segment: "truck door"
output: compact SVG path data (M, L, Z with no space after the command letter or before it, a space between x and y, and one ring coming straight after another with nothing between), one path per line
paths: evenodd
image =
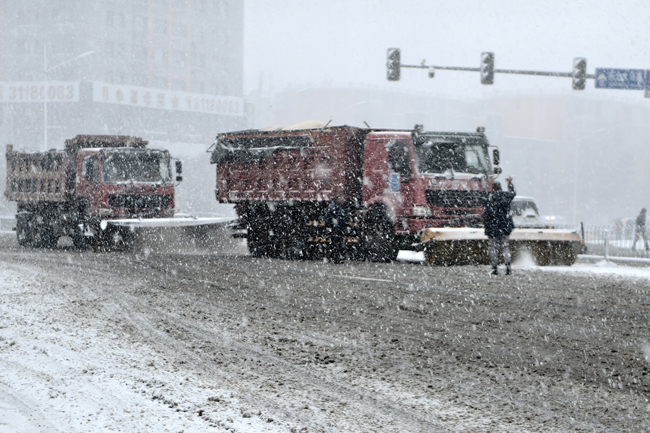
M376 203L384 203L393 211L402 206L405 189L411 177L411 168L409 148L410 144L408 139L395 139L369 140L366 147L364 186L364 204L369 205Z

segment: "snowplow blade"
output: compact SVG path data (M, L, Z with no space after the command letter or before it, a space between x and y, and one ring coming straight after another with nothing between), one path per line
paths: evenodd
M183 227L216 224L231 222L239 219L236 217L205 217L169 218L118 219L114 220L102 220L100 225L103 230L109 225L125 227L142 228L167 227Z
M422 231L421 240L424 245L425 263L432 265L442 265L489 264L488 241L483 228L429 228ZM553 265L573 265L584 242L575 230L553 229L516 228L510 235L510 250L514 260L529 251L535 263L542 266Z

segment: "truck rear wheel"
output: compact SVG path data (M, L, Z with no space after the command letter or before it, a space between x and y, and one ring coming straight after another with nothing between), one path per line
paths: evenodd
M84 233L81 229L77 229L79 230L76 230L72 237L72 240L74 247L80 250L85 250L89 248L89 243Z
M32 227L33 233L33 246L40 248L55 248L59 239L54 235L54 229L45 221L41 223L36 225Z
M377 262L387 262L395 260L398 254L398 249L396 245L393 225L391 221L384 210L378 207L374 207L369 210L366 216L366 229L365 242L366 256L370 261Z
M269 256L270 242L268 230L262 224L256 220L249 223L247 237L247 244L249 252L252 256L258 258Z

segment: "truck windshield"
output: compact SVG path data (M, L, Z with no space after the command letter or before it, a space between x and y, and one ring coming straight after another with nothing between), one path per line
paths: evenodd
M485 146L479 142L475 141L462 142L439 138L426 139L416 144L415 148L418 167L420 173L443 173L450 169L456 172L473 173L488 173L487 151Z
M171 181L170 159L169 156L162 152L140 151L117 151L105 153L102 160L102 178L104 182L111 183L128 182L167 183Z

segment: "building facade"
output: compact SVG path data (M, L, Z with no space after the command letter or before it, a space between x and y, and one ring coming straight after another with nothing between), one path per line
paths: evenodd
M208 143L222 130L242 128L245 123L245 109L242 96L243 76L243 2L235 0L131 0L89 1L85 0L19 1L0 0L0 132L5 142L13 142L18 147L37 149L61 147L64 140L77 134L130 134L161 142Z

